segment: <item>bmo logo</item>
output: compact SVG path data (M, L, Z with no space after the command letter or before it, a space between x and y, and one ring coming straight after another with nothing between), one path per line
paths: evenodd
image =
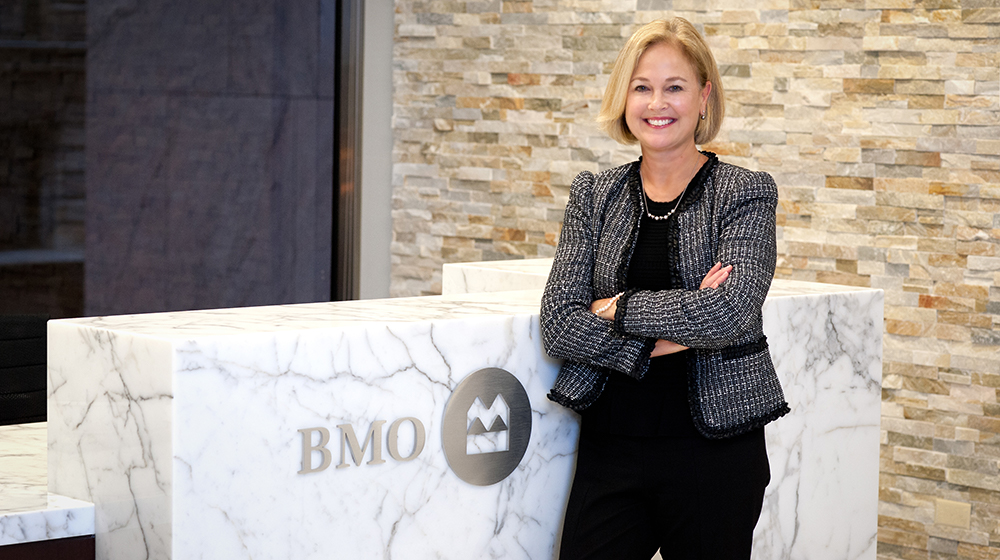
M501 368L484 368L469 375L455 388L446 405L443 421L442 446L449 466L460 479L473 485L488 486L504 480L516 469L527 449L531 430L531 407L527 393L515 376ZM373 420L361 438L352 424L338 424L340 456L336 469L373 465L384 464L383 449L397 462L412 461L423 452L426 441L424 424L419 418L408 417L394 420L385 431L386 420ZM328 447L332 434L326 427L299 429L302 440L302 467L297 474L307 474L323 471L333 464L334 454ZM413 437L406 437L400 442L401 431Z
M446 406L443 423L443 447L448 463L458 477L471 484L485 486L497 483L509 476L521 461L529 443L531 427L531 407L527 394L520 382L510 372L497 368L485 368L470 374L456 387Z

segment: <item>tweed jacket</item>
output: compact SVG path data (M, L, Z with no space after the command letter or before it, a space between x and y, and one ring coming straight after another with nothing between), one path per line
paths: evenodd
M687 346L689 403L696 428L706 437L717 439L737 435L761 426L789 412L763 335L761 310L773 276L776 261L775 230L776 186L770 175L719 162L714 154L706 152L711 168L700 183L690 185L679 206L668 235L672 270L683 288L654 291L626 291L626 274L638 233L643 197L638 161L598 173L582 172L573 181L555 258L542 299L541 324L544 345L549 356L565 360L548 398L580 412L595 402L612 370L641 380L649 366L650 353L658 337ZM728 279L715 289L699 289L703 277L716 262L734 266ZM588 310L592 301L621 293L614 322L599 317Z

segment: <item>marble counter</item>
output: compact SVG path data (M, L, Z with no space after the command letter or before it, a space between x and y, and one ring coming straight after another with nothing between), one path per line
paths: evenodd
M576 416L545 399L559 365L542 353L537 318L539 291L487 294L184 312L52 321L49 325L49 490L95 503L98 558L413 558L551 558L571 475L577 431ZM491 376L503 386L463 390L483 380L483 368L502 368L513 377ZM511 470L496 483L475 478L480 471L496 473L497 463ZM469 422L477 417L483 429L467 433Z
M549 559L554 556L574 460L579 417L545 398L560 365L541 350L537 313L541 293L536 290L60 320L49 322L48 490L95 504L97 558L455 558ZM775 281L764 309L765 331L793 413L767 427L772 479L755 539L756 559L875 559L882 312L882 291ZM520 262L522 281L544 282L544 265ZM483 264L464 280L466 288L489 271Z
M0 426L0 546L27 543L69 537L94 535L94 509L93 504L47 492L46 461L46 423L40 423Z
M782 280L774 280L763 308L764 329L773 359L792 413L767 426L766 433L771 474L762 515L755 532L754 558L763 560L792 559L817 560L875 560L876 550L882 351L883 299L882 290ZM450 293L496 291L509 283L520 288L543 288L552 259L450 264L444 267L442 284Z

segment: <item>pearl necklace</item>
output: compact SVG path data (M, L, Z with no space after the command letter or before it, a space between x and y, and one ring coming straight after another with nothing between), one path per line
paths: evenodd
M649 210L646 200L648 196L644 187L640 185L643 195L641 202L642 202L643 209L649 218L656 221L661 221L669 219L678 209L686 191L687 185L682 191L673 209L665 215L659 216L653 215ZM695 177L704 164L700 159L698 161L699 165L695 172ZM641 171L640 169L640 180L642 180ZM648 202L652 203L651 198Z
M644 188L642 188L643 195L642 202L643 209L650 219L658 221L666 220L672 216L677 210L686 191L686 186L678 198L678 200L673 209L672 209L665 215L660 216L654 215L649 211L646 201L647 196Z

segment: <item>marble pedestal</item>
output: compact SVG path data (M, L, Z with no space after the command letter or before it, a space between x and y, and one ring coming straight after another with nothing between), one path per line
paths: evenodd
M49 489L96 504L97 559L174 558L415 559L552 558L572 471L577 430L576 416L544 398L559 366L542 352L537 319L540 291L487 294L168 313L54 321L49 323ZM497 482L474 480L478 472L497 472L497 464L512 471ZM497 370L475 374L486 367L510 372L523 395ZM478 417L482 430L466 432ZM446 455L446 441L459 442Z
M771 473L762 515L755 532L753 558L761 560L793 559L810 560L876 559L876 550L882 351L883 295L881 290L780 280L774 281L763 309L764 331L792 413L767 426L766 433ZM493 292L510 285L518 289L543 288L552 259L446 264L441 282L446 293Z

